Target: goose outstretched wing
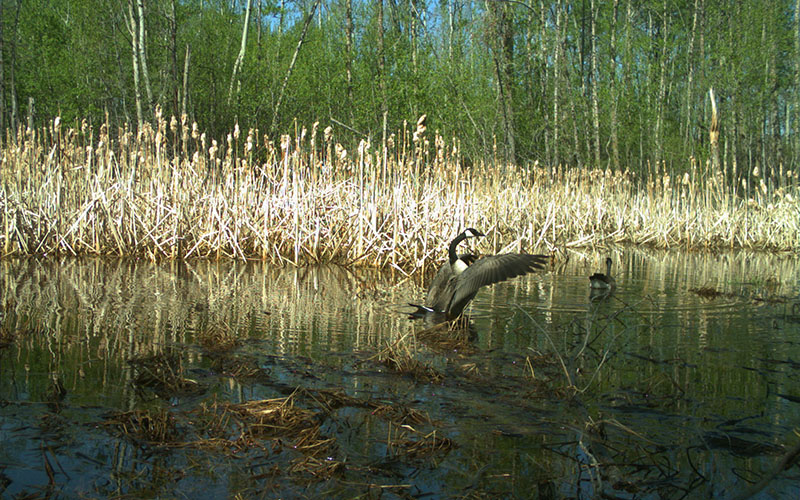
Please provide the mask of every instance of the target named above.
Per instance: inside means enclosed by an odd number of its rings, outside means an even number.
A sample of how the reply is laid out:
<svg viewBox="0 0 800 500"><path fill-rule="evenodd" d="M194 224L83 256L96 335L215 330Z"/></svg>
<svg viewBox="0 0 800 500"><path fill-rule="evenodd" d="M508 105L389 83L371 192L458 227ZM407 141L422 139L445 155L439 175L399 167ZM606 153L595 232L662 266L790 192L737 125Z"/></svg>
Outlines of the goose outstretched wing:
<svg viewBox="0 0 800 500"><path fill-rule="evenodd" d="M486 286L544 268L549 257L545 255L527 254L503 254L484 257L477 260L458 276L453 276L448 282L447 288L451 289L452 297L446 309L449 316L454 317L460 314L481 287Z"/></svg>

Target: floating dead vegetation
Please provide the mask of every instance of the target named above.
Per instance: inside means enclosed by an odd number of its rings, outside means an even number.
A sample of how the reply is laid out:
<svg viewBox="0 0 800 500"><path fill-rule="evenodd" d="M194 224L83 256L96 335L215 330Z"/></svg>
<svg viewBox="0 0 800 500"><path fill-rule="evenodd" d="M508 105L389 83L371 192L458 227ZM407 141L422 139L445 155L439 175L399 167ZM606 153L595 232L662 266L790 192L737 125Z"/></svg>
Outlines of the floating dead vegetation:
<svg viewBox="0 0 800 500"><path fill-rule="evenodd" d="M387 420L396 425L403 426L417 426L432 423L428 414L412 408L401 405L390 404L383 404L375 407L372 414Z"/></svg>
<svg viewBox="0 0 800 500"><path fill-rule="evenodd" d="M439 436L435 430L427 434L416 437L407 437L411 434L419 434L416 430L407 428L405 425L403 430L396 436L389 440L389 450L395 458L407 461L425 460L444 456L455 447L455 444L450 438Z"/></svg>
<svg viewBox="0 0 800 500"><path fill-rule="evenodd" d="M151 390L163 398L199 393L205 390L197 381L183 377L184 370L181 359L176 353L161 353L143 356L127 360L133 368L135 373L133 380L134 385L138 388Z"/></svg>
<svg viewBox="0 0 800 500"><path fill-rule="evenodd" d="M334 477L343 475L346 469L345 463L328 457L323 459L312 456L307 456L302 458L293 460L288 470L288 473L296 476L300 476L309 481L326 481Z"/></svg>
<svg viewBox="0 0 800 500"><path fill-rule="evenodd" d="M319 427L319 420L315 411L296 407L294 394L287 397L245 402L245 403L222 405L222 409L233 414L239 423L243 425L243 431L253 438L260 439L278 437L301 436L300 440L304 440L303 431Z"/></svg>
<svg viewBox="0 0 800 500"><path fill-rule="evenodd" d="M269 372L260 366L256 358L252 356L238 355L234 356L227 353L217 353L211 354L212 368L215 372L240 380L253 380L266 382L269 378Z"/></svg>
<svg viewBox="0 0 800 500"><path fill-rule="evenodd" d="M235 330L226 325L212 325L196 333L199 344L208 352L213 353L227 353L233 351L240 343L236 334Z"/></svg>
<svg viewBox="0 0 800 500"><path fill-rule="evenodd" d="M476 348L473 343L477 335L467 319L461 318L454 321L443 322L423 330L416 333L416 336L419 341L424 343L433 350L451 352L456 351L462 354L470 354L476 352Z"/></svg>
<svg viewBox="0 0 800 500"><path fill-rule="evenodd" d="M406 342L401 340L389 346L377 355L378 361L392 371L402 375L406 375L411 377L418 382L431 383L435 383L440 382L443 378L443 374L432 367L420 361L416 358Z"/></svg>
<svg viewBox="0 0 800 500"><path fill-rule="evenodd" d="M139 444L147 444L166 445L178 443L183 435L179 430L175 422L175 417L168 411L162 408L157 409L139 410L112 413L106 416L101 425L113 433L130 441Z"/></svg>

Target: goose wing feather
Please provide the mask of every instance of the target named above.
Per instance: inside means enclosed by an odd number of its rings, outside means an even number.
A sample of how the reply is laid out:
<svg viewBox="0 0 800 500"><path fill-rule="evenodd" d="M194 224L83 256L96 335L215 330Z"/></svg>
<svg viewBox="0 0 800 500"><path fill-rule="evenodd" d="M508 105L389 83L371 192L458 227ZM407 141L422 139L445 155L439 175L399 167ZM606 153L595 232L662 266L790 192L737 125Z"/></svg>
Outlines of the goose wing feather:
<svg viewBox="0 0 800 500"><path fill-rule="evenodd" d="M449 316L453 317L459 315L481 287L504 281L508 279L528 273L544 267L549 257L545 255L523 254L503 254L484 257L477 260L458 276L452 276L444 289L451 298L445 308Z"/></svg>
<svg viewBox="0 0 800 500"><path fill-rule="evenodd" d="M430 284L426 296L425 305L439 311L443 311L449 302L449 296L442 307L437 307L436 302L440 302L450 281L454 276L449 262L445 262L438 270ZM470 265L478 259L478 256L471 254L460 254L458 257L468 265Z"/></svg>

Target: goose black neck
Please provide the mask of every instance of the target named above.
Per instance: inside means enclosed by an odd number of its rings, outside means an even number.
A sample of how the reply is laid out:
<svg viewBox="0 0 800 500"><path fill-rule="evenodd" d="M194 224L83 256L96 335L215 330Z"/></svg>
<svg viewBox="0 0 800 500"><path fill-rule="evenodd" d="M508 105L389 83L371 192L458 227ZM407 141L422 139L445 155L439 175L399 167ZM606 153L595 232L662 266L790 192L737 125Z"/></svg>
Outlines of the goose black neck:
<svg viewBox="0 0 800 500"><path fill-rule="evenodd" d="M449 261L451 266L454 265L459 258L456 249L459 243L465 239L466 239L465 233L461 233L452 241L449 247Z"/></svg>

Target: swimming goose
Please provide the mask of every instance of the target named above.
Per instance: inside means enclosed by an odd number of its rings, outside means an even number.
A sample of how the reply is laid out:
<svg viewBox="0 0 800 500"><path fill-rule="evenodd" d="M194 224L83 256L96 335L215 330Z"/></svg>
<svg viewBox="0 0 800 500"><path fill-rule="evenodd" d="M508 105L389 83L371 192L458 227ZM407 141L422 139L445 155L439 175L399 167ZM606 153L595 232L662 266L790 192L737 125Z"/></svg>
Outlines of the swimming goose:
<svg viewBox="0 0 800 500"><path fill-rule="evenodd" d="M426 296L425 305L410 304L418 309L410 314L412 318L424 317L428 314L440 314L451 320L460 316L464 309L475 296L480 288L543 268L549 256L543 255L519 254L512 253L480 257L470 254L457 254L456 248L466 238L485 236L474 228L468 228L449 243L449 260L440 267L430 285Z"/></svg>
<svg viewBox="0 0 800 500"><path fill-rule="evenodd" d="M616 284L615 279L611 275L612 258L608 257L606 259L606 266L607 270L606 274L596 273L589 277L591 288L600 289L613 289Z"/></svg>

